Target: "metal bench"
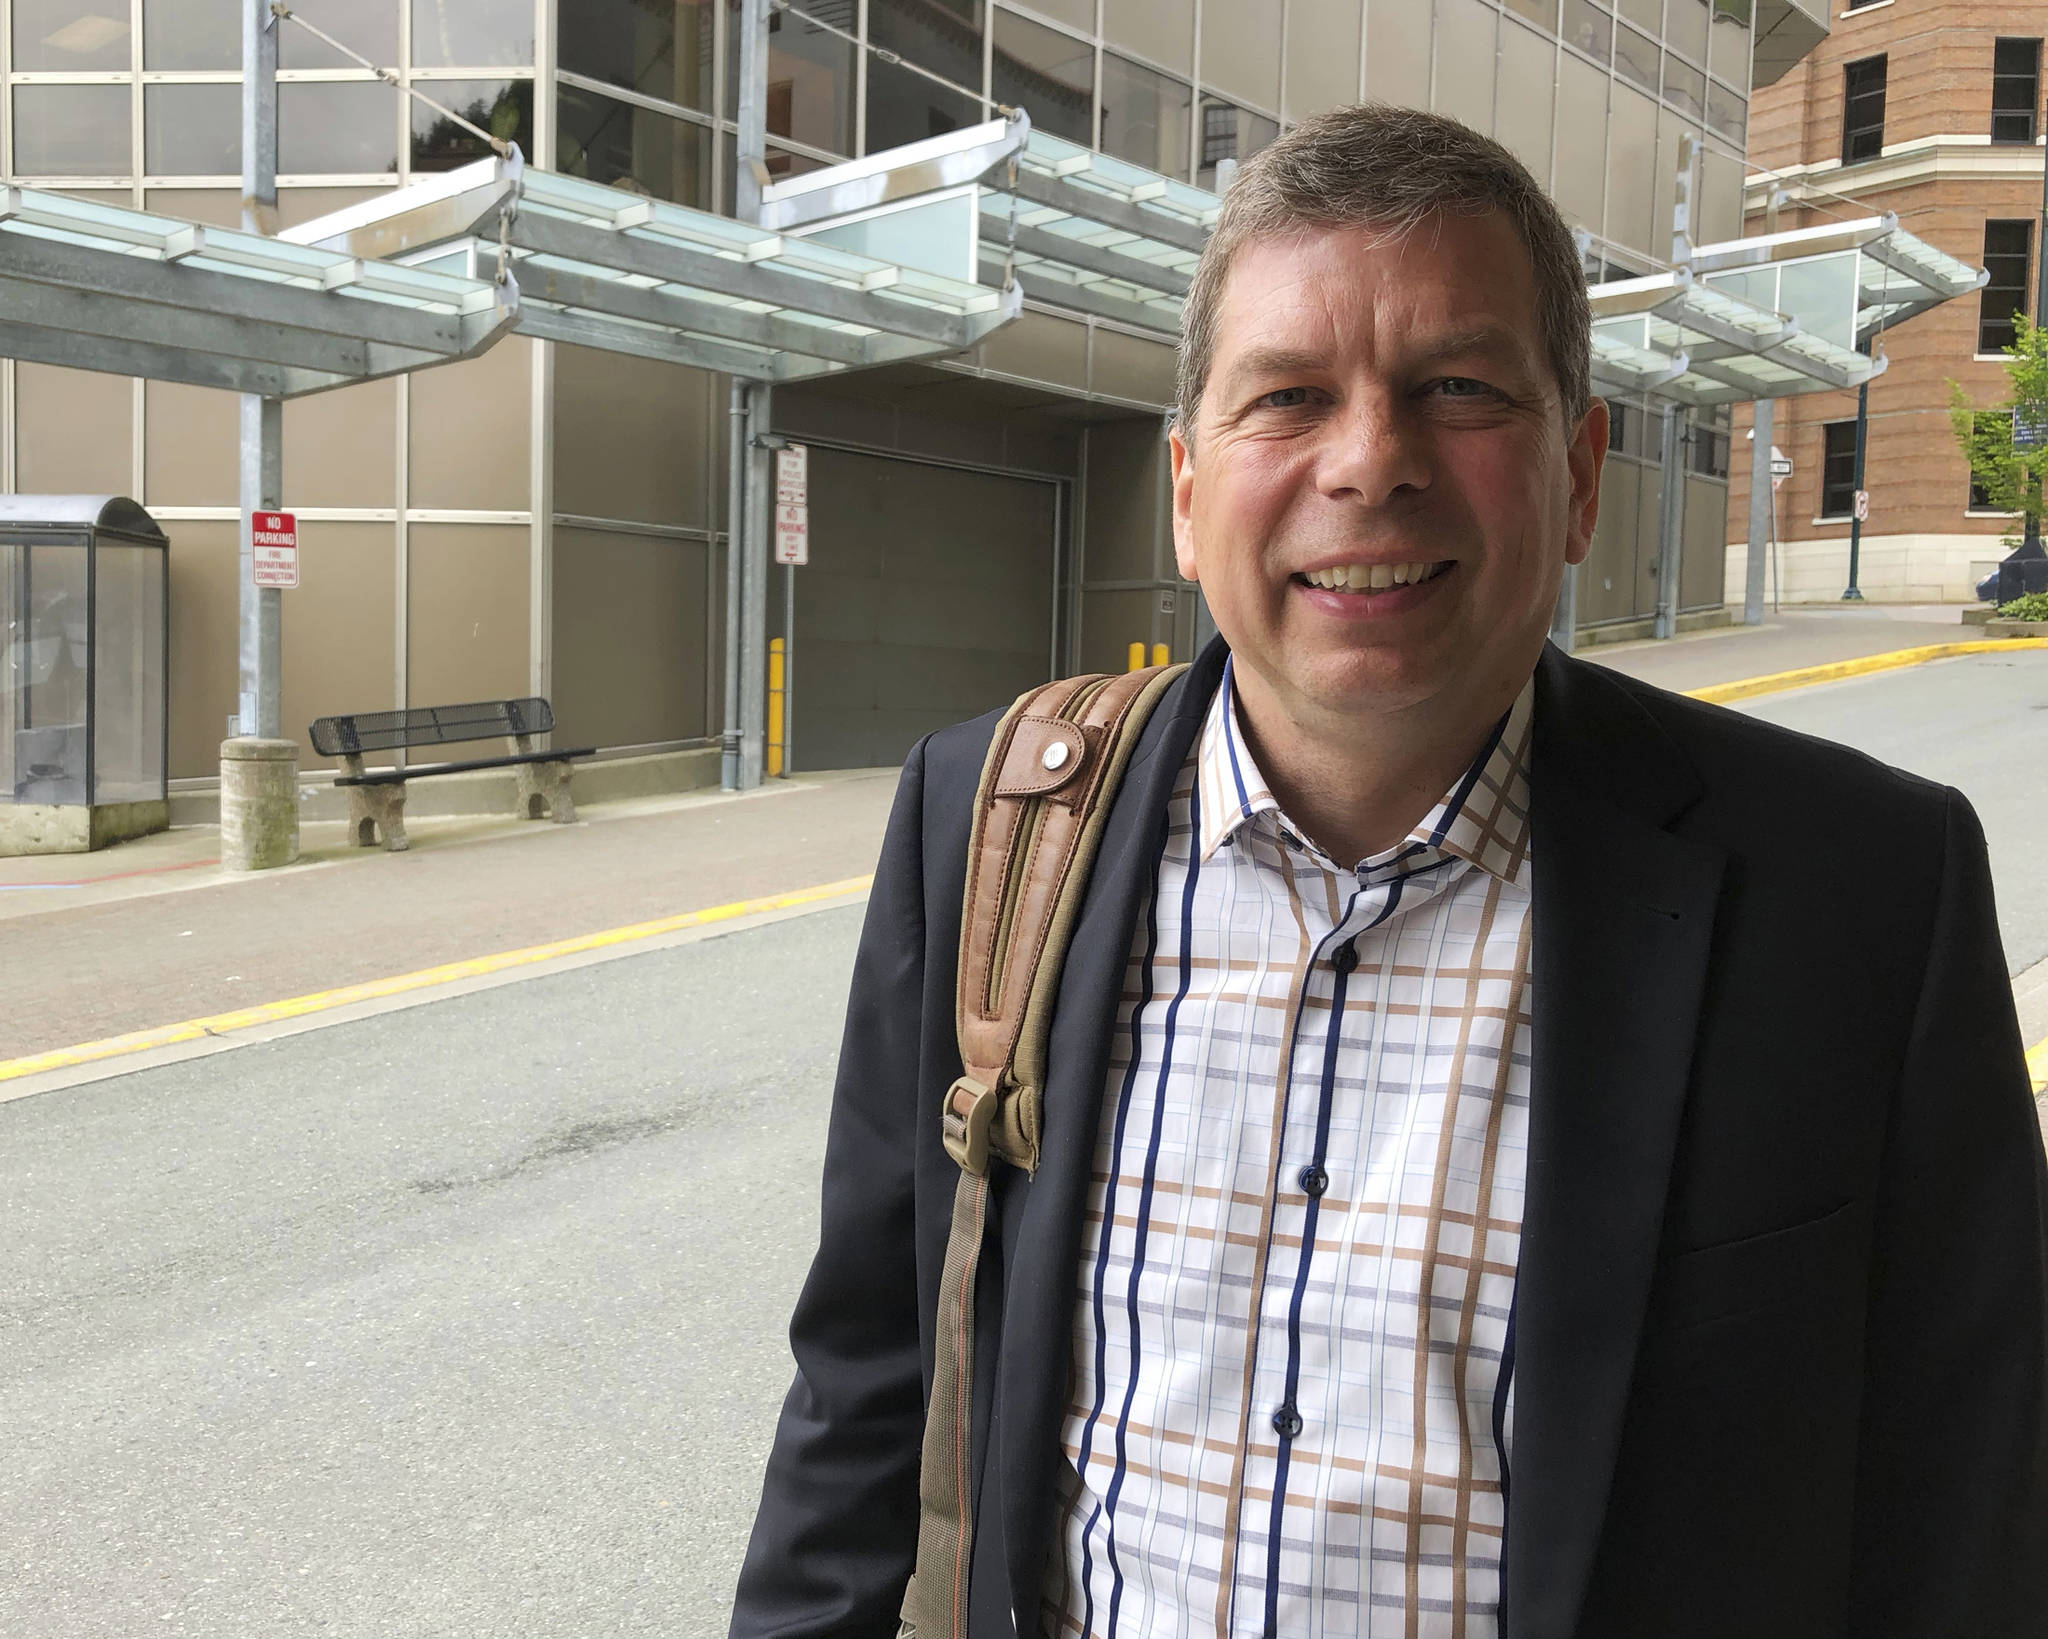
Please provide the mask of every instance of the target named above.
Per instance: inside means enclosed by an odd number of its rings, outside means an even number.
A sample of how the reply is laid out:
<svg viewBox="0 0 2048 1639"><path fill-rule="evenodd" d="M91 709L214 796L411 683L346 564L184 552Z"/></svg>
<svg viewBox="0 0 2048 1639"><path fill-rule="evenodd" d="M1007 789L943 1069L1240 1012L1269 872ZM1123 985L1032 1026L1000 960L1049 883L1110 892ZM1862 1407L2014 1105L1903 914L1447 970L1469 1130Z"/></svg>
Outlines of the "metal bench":
<svg viewBox="0 0 2048 1639"><path fill-rule="evenodd" d="M348 791L350 835L356 846L374 846L380 832L387 851L403 851L409 846L404 827L405 787L410 780L475 770L509 767L517 770L519 816L539 820L545 811L556 823L573 823L576 816L570 791L571 759L593 755L593 749L536 750L534 737L554 731L552 708L546 698L529 698L323 717L312 723L309 736L318 754L340 760L344 771L334 783ZM419 766L365 770L364 755L467 742L504 737L513 747L507 754Z"/></svg>

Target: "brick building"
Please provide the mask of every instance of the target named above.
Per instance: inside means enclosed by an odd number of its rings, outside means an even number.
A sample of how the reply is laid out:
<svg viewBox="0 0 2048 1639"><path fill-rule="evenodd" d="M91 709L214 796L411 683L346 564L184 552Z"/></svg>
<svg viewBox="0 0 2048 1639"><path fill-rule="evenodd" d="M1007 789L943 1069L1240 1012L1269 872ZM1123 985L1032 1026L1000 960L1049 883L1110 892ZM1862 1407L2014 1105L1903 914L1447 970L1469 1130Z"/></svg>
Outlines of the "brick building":
<svg viewBox="0 0 2048 1639"><path fill-rule="evenodd" d="M1755 234L1888 210L1911 233L1992 275L1983 292L1927 312L1877 344L1890 363L1869 389L1865 483L1871 502L1861 541L1860 589L1874 601L1963 601L2018 520L1984 508L1951 432L1948 413L1951 380L1978 406L1997 402L2007 390L1999 350L2011 337L2011 314L2031 311L2042 193L2041 57L2048 5L1954 0L1837 0L1830 35L1776 83L1758 90L1752 103L1745 232ZM1854 392L1779 401L1772 441L1796 464L1778 496L1782 596L1788 601L1837 600L1845 588L1853 497ZM1744 582L1745 508L1730 507L1727 597L1739 602ZM1748 493L1747 408L1737 412L1731 490Z"/></svg>

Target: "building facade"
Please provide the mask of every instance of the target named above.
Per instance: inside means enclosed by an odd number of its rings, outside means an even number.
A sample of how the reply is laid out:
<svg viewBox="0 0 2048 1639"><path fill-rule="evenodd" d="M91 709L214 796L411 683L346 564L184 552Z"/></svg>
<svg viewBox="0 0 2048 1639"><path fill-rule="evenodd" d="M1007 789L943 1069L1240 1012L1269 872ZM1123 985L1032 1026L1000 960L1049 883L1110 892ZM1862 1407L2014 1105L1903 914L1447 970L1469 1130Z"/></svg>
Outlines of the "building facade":
<svg viewBox="0 0 2048 1639"><path fill-rule="evenodd" d="M1989 509L1952 434L1949 411L1952 384L1975 406L1993 405L2008 394L2000 350L2011 341L2013 313L2033 314L2042 192L2041 57L2048 5L1950 0L1838 0L1827 41L1754 100L1746 210L1750 234L1882 211L1895 213L1908 231L1992 275L1978 296L1945 304L1877 343L1889 365L1868 387L1864 487L1870 497L1859 549L1859 588L1866 598L1893 601L1967 601L2019 521ZM1778 592L1785 601L1834 601L1845 591L1854 496L1856 394L1841 392L1781 401L1774 412L1773 441L1794 463L1777 494ZM1747 494L1747 412L1737 417L1734 483ZM1745 551L1732 543L1728 555L1729 597L1742 594ZM1730 517L1731 538L1745 534L1745 508Z"/></svg>
<svg viewBox="0 0 2048 1639"><path fill-rule="evenodd" d="M1782 73L1820 33L1815 0L864 0L798 0L770 35L768 171L782 177L973 123L1020 104L1038 127L1203 187L1303 115L1365 97L1432 106L1497 136L1524 158L1584 233L1591 279L1660 269L1669 255L1682 139L1694 138L1693 238L1739 235L1752 77ZM621 756L711 744L721 727L727 378L682 366L515 336L474 361L292 401L285 408L285 501L300 517L302 586L284 595L284 721L296 731L317 715L537 692L553 698L562 734ZM1172 570L1165 439L1173 350L1161 336L1036 301L969 354L777 390L775 427L811 446L812 563L772 589L772 631L793 603L792 765L800 769L892 763L928 728L983 711L1058 670L1119 668L1132 641L1188 654L1207 630L1198 594ZM704 209L733 209L739 0L298 0L296 10L328 35L553 169ZM239 0L0 0L0 176L206 223L238 221ZM191 787L209 782L236 693L236 400L225 392L0 361L0 490L131 494L172 537L170 774ZM479 140L304 30L282 24L279 216L296 224L483 154ZM1579 585L1582 626L1631 627L1651 612L1660 470L1647 407L1619 402L1599 539ZM1685 608L1719 610L1730 426L1724 411L1689 440ZM885 51L943 77L944 87L878 55Z"/></svg>

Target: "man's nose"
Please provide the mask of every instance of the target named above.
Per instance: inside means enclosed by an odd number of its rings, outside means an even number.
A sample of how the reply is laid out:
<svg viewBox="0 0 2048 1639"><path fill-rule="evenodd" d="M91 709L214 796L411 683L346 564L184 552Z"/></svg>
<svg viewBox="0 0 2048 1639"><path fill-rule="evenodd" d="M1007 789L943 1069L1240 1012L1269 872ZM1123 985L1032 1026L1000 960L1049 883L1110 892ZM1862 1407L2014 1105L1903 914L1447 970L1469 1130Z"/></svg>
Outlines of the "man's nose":
<svg viewBox="0 0 2048 1639"><path fill-rule="evenodd" d="M1318 489L1333 499L1356 499L1368 505L1381 505L1403 489L1420 490L1429 488L1433 468L1425 432L1398 402L1386 397L1359 397L1348 402L1327 422L1317 465Z"/></svg>

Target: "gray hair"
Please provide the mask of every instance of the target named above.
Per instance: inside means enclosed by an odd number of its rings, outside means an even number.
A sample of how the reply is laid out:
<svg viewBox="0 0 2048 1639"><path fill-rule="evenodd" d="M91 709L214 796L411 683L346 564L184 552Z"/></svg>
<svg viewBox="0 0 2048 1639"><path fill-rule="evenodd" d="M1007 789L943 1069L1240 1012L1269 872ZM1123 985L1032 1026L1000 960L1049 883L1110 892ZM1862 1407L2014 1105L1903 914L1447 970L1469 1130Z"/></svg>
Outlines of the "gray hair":
<svg viewBox="0 0 2048 1639"><path fill-rule="evenodd" d="M1177 366L1177 422L1190 441L1213 360L1219 311L1233 262L1247 244L1309 229L1373 227L1399 237L1439 215L1479 215L1495 210L1506 216L1529 254L1534 273L1538 327L1560 395L1567 427L1575 427L1590 406L1590 317L1583 264L1574 236L1555 204L1510 150L1449 117L1409 108L1369 103L1336 109L1305 120L1247 162L1229 190L1186 297Z"/></svg>

